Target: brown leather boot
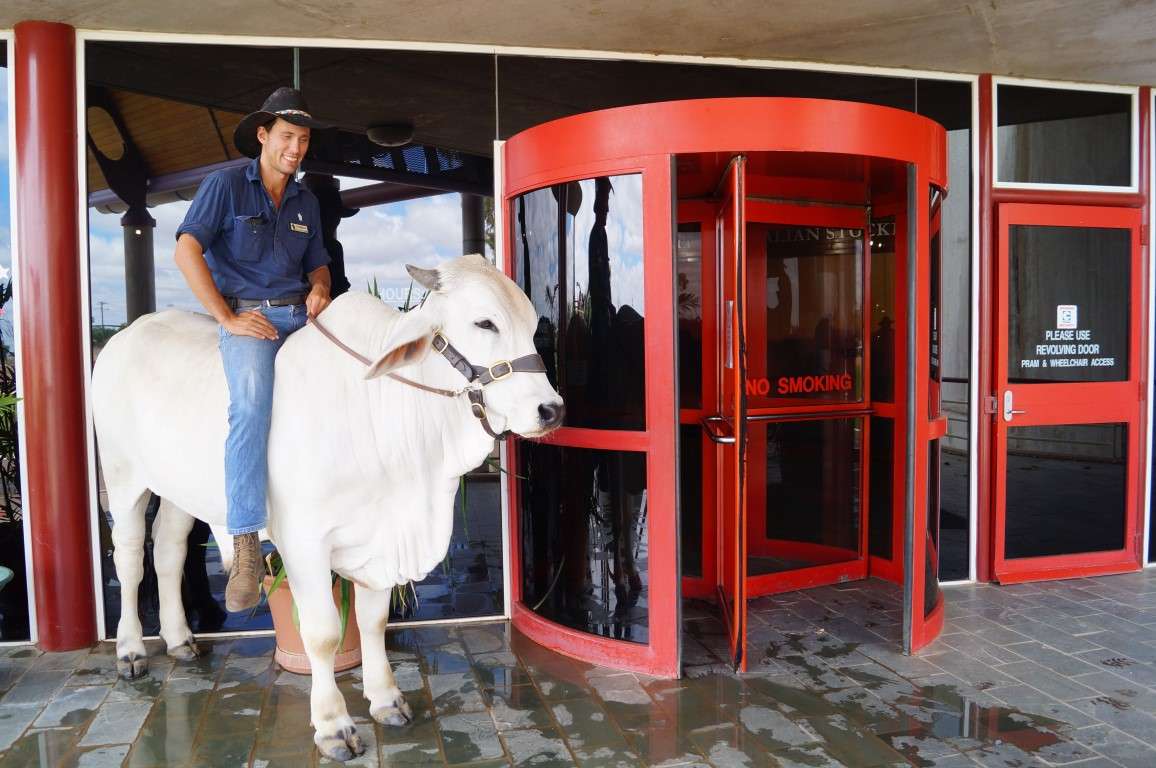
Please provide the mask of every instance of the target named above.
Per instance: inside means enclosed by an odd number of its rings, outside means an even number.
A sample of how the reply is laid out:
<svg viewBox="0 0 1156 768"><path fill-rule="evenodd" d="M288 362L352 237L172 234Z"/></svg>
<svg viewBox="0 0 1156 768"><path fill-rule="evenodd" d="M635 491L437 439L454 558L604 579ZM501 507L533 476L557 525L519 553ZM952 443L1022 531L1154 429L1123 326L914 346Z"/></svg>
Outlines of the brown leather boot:
<svg viewBox="0 0 1156 768"><path fill-rule="evenodd" d="M233 536L234 557L225 593L226 599L226 609L231 612L236 612L251 609L258 604L260 592L260 583L262 572L262 562L259 533L253 532Z"/></svg>

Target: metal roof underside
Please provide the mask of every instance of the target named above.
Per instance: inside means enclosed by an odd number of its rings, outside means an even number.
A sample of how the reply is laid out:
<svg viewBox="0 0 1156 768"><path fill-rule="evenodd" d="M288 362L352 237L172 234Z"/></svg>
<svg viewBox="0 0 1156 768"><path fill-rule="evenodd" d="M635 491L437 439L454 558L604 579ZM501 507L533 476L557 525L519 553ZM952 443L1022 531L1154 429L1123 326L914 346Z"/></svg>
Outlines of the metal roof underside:
<svg viewBox="0 0 1156 768"><path fill-rule="evenodd" d="M382 0L298 0L290 4L277 0L200 0L196 2L117 0L10 0L0 5L0 28L26 19L61 21L80 28L159 32L432 42L807 61L1033 77L1122 84L1156 84L1156 3L1133 0L812 0L801 2L661 0L583 0L562 4L525 0L456 0L449 2Z"/></svg>

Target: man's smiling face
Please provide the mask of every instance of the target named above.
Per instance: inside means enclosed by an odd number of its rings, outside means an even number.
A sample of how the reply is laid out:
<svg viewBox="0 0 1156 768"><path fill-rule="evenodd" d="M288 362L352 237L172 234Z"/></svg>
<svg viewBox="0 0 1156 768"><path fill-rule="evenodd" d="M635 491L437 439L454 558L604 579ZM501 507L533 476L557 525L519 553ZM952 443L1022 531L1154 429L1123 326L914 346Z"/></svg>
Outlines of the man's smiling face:
<svg viewBox="0 0 1156 768"><path fill-rule="evenodd" d="M268 128L262 126L257 129L257 137L262 146L261 163L269 169L285 175L290 175L296 172L306 153L310 138L310 128L298 126L279 118Z"/></svg>

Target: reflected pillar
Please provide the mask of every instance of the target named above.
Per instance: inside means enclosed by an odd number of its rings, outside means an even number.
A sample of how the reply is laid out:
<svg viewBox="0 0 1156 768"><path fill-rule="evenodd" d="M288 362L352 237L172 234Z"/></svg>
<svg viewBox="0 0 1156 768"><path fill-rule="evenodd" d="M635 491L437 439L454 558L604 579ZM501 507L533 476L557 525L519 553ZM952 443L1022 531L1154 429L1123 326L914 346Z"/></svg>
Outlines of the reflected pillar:
<svg viewBox="0 0 1156 768"><path fill-rule="evenodd" d="M126 325L131 323L142 315L155 312L156 306L153 232L156 223L144 206L130 208L121 219L125 258L126 294Z"/></svg>
<svg viewBox="0 0 1156 768"><path fill-rule="evenodd" d="M463 255L476 254L485 254L483 199L480 195L461 193L460 199L462 222Z"/></svg>
<svg viewBox="0 0 1156 768"><path fill-rule="evenodd" d="M89 528L88 469L84 391L83 326L79 248L75 58L75 31L69 25L31 21L17 24L12 58L15 78L13 124L15 135L15 219L18 224L16 281L20 321L23 411L27 484L24 489L25 518L31 527L31 549L38 642L45 651L62 651L86 647L96 640L95 608Z"/></svg>

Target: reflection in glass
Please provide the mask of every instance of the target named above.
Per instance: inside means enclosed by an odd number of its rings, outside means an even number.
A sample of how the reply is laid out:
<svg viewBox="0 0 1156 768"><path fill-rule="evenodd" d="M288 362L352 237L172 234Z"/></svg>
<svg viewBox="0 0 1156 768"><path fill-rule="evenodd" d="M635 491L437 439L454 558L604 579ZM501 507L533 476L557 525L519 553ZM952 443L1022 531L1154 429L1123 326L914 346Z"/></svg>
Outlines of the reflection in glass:
<svg viewBox="0 0 1156 768"><path fill-rule="evenodd" d="M894 402L895 362L895 330L896 318L895 295L898 277L896 271L896 254L897 222L895 216L872 220L870 233L871 265L871 397L874 402Z"/></svg>
<svg viewBox="0 0 1156 768"><path fill-rule="evenodd" d="M702 485L703 463L702 428L697 425L682 425L680 429L680 491L679 500L681 563L683 576L702 577L703 539L702 535L703 525Z"/></svg>
<svg viewBox="0 0 1156 768"><path fill-rule="evenodd" d="M1125 542L1127 467L1127 425L1122 423L1021 427L1009 427L1007 440L1005 557L1009 559L1123 549Z"/></svg>
<svg viewBox="0 0 1156 768"><path fill-rule="evenodd" d="M1129 186L1131 182L1132 140L1131 121L1131 95L1121 93L1103 93L1001 84L997 86L998 110L998 180L1008 182Z"/></svg>
<svg viewBox="0 0 1156 768"><path fill-rule="evenodd" d="M25 641L30 639L30 621L28 609L28 586L25 563L24 530L18 427L16 413L6 413L0 420L0 565L8 571L0 570L4 578L0 591L0 641ZM0 395L16 396L16 361L14 353L14 331L11 319L16 311L12 298L11 249L7 181L10 168L7 153L0 149L0 267L4 268L4 278L0 280ZM0 86L0 147L7 149L9 104L8 91ZM6 61L6 42L0 41L0 62ZM7 68L0 65L0 82L6 82Z"/></svg>
<svg viewBox="0 0 1156 768"><path fill-rule="evenodd" d="M795 422L754 422L749 425L751 446L765 446L765 459L752 448L750 494L765 491L763 510L750 503L751 519L762 512L765 519L766 541L750 535L748 565L750 575L767 574L805 567L849 561L858 558L860 537L860 512L862 420L845 418ZM762 457L759 468L752 465Z"/></svg>
<svg viewBox="0 0 1156 768"><path fill-rule="evenodd" d="M678 226L676 246L677 255L676 264L678 335L679 392L680 408L700 408L702 401L702 240L701 223L683 223Z"/></svg>
<svg viewBox="0 0 1156 768"><path fill-rule="evenodd" d="M748 391L750 407L771 406L774 400L797 399L842 403L858 401L862 396L864 230L776 225L751 225L748 241L750 259L757 259L759 245L765 245L765 268L762 281L754 278L756 264L751 265L748 307L763 316L749 316L747 325L754 339L760 326L765 328L766 345L750 344L749 378L767 380L762 390ZM766 230L761 240L753 235L760 230Z"/></svg>
<svg viewBox="0 0 1156 768"><path fill-rule="evenodd" d="M870 423L870 460L868 526L869 554L891 561L893 555L892 545L894 506L894 423L892 419L872 416Z"/></svg>
<svg viewBox="0 0 1156 768"><path fill-rule="evenodd" d="M939 542L940 470L940 441L936 439L928 442L927 459L927 482L926 533L924 567L924 617L929 616L934 609L940 597L939 576Z"/></svg>
<svg viewBox="0 0 1156 768"><path fill-rule="evenodd" d="M565 426L638 430L645 428L644 302L641 174L632 174L570 182L526 193L512 201L511 221L516 279L540 314L534 343L546 362L548 376L567 403Z"/></svg>
<svg viewBox="0 0 1156 768"><path fill-rule="evenodd" d="M929 392L928 415L929 419L939 418L941 405L941 364L940 313L941 302L940 289L941 267L940 236L938 229L932 235L929 248L930 254L929 275L930 279L929 336Z"/></svg>
<svg viewBox="0 0 1156 768"><path fill-rule="evenodd" d="M647 589L646 458L644 453L567 448L541 443L522 442L518 447L519 507L523 604L548 620L595 635L643 643L648 641Z"/></svg>
<svg viewBox="0 0 1156 768"><path fill-rule="evenodd" d="M1129 321L1131 305L1131 230L1125 229L1020 225L1010 226L1008 262L1009 343L1008 378L1012 383L1125 381L1129 376Z"/></svg>

